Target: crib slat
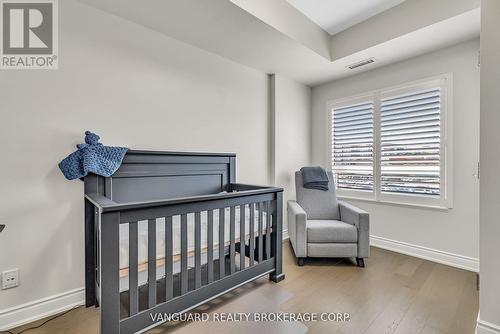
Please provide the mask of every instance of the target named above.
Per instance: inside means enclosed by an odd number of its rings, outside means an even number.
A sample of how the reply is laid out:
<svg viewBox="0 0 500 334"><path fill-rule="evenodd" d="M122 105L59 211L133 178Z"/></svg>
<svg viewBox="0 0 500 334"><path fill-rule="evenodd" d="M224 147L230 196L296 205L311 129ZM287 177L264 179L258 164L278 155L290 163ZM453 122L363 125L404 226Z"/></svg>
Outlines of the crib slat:
<svg viewBox="0 0 500 334"><path fill-rule="evenodd" d="M188 253L188 248L187 225L187 214L182 214L181 217L181 295L187 293L188 289L188 267L187 269L188 261L187 257Z"/></svg>
<svg viewBox="0 0 500 334"><path fill-rule="evenodd" d="M271 218L270 207L270 203L268 200L266 203L266 235L265 239L266 243L266 259L270 259L271 257Z"/></svg>
<svg viewBox="0 0 500 334"><path fill-rule="evenodd" d="M240 270L243 270L245 267L245 205L241 205L240 208Z"/></svg>
<svg viewBox="0 0 500 334"><path fill-rule="evenodd" d="M166 301L167 301L173 298L173 260L172 256L173 252L173 240L172 221L172 217L166 217L165 220L165 285Z"/></svg>
<svg viewBox="0 0 500 334"><path fill-rule="evenodd" d="M249 230L250 234L249 241L249 266L253 266L254 264L254 256L255 244L254 246L255 240L254 226L255 212L254 203L250 203L249 205L250 215Z"/></svg>
<svg viewBox="0 0 500 334"><path fill-rule="evenodd" d="M156 306L156 219L149 219L148 222L148 307L151 308Z"/></svg>
<svg viewBox="0 0 500 334"><path fill-rule="evenodd" d="M263 203L258 203L258 254L258 261L259 263L263 261L263 210Z"/></svg>
<svg viewBox="0 0 500 334"><path fill-rule="evenodd" d="M225 209L220 207L219 212L219 240L218 238L219 246L219 279L223 278L225 274L225 256L224 247L225 237L224 233L225 225Z"/></svg>
<svg viewBox="0 0 500 334"><path fill-rule="evenodd" d="M235 207L231 207L230 210L230 274L233 274L235 271Z"/></svg>
<svg viewBox="0 0 500 334"><path fill-rule="evenodd" d="M196 212L195 215L195 289L201 287L201 216L200 212Z"/></svg>
<svg viewBox="0 0 500 334"><path fill-rule="evenodd" d="M207 268L207 282L209 283L213 282L213 276L214 272L213 263L213 253L214 249L213 244L213 210L209 210L207 213Z"/></svg>
<svg viewBox="0 0 500 334"><path fill-rule="evenodd" d="M100 214L100 219L99 223L100 227L99 242L100 256L101 260L100 277L100 294L99 303L101 316L100 333L120 333L120 304L119 251L120 244L119 231L119 224L121 217L121 212L112 212L110 213L104 213Z"/></svg>
<svg viewBox="0 0 500 334"><path fill-rule="evenodd" d="M132 316L138 313L138 222L130 222L129 225L129 316Z"/></svg>

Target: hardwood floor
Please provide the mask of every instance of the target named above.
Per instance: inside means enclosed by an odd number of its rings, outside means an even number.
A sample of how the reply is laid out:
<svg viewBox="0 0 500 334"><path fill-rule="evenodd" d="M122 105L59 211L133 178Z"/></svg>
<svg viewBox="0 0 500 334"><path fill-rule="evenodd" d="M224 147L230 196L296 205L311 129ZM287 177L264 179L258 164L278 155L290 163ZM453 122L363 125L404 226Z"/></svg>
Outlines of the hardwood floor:
<svg viewBox="0 0 500 334"><path fill-rule="evenodd" d="M476 275L470 272L372 247L371 257L366 261L366 268L358 268L349 259L309 259L302 268L297 266L289 243L284 244L284 270L287 278L277 285L266 278L248 284L197 308L195 312L226 312L230 313L245 312L348 312L351 319L347 322L327 322L321 321L299 322L218 322L214 321L204 322L171 323L160 326L148 332L154 334L175 332L180 333L319 333L446 334L470 334L474 332L478 308L478 292L476 288ZM80 307L46 324L39 329L29 330L27 334L69 333L74 334L98 333L98 309ZM29 325L14 329L13 334L43 322L39 321Z"/></svg>

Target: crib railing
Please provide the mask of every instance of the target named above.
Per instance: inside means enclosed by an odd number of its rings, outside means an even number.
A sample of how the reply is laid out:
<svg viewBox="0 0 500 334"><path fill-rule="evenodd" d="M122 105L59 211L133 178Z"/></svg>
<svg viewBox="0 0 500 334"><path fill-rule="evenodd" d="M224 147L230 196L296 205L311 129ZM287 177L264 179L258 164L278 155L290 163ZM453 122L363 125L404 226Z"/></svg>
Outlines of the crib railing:
<svg viewBox="0 0 500 334"><path fill-rule="evenodd" d="M157 325L155 314L172 314L184 312L256 278L268 274L272 280L278 282L284 277L282 271L282 189L231 184L228 193L151 202L117 204L99 195L91 194L86 196L87 205L93 205L96 210L97 242L97 262L96 297L101 311L101 333L134 333ZM128 291L120 291L119 228L121 224L128 224L129 241L128 252ZM138 223L146 220L148 226L147 249L147 284L140 285L138 275ZM164 275L157 276L157 229L158 219L164 221ZM174 234L173 221L176 216L180 216L180 269L174 270ZM194 235L188 235L188 217L194 217ZM188 252L188 237L194 241L194 248ZM226 236L225 223L229 223L229 237ZM193 259L193 266L188 266L189 253ZM202 236L206 241L206 247L202 249ZM215 228L216 214L218 218L218 232ZM201 260L206 249L206 262ZM236 235L236 228L239 223L239 235ZM214 240L214 234L218 236L218 244ZM228 222L225 211L229 209ZM239 208L239 220L235 213ZM205 226L206 235L202 235Z"/></svg>

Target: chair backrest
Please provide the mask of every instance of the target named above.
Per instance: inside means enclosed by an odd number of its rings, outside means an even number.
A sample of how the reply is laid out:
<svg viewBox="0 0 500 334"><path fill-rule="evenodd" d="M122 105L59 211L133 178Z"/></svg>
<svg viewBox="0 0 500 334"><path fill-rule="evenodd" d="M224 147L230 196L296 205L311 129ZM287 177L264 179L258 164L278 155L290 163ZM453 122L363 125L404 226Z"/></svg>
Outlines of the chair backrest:
<svg viewBox="0 0 500 334"><path fill-rule="evenodd" d="M325 191L321 190L304 188L303 185L302 175L300 171L295 171L295 179L297 203L306 211L308 219L331 219L338 220L340 219L340 215L333 176L332 172L327 172L329 180L329 190Z"/></svg>

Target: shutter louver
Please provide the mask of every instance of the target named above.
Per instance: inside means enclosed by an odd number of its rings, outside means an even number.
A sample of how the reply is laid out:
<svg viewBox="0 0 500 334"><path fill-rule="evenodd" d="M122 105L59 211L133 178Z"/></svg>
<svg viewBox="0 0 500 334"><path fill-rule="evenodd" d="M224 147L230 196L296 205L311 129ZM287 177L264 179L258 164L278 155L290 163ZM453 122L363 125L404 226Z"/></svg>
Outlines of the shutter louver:
<svg viewBox="0 0 500 334"><path fill-rule="evenodd" d="M381 100L381 129L380 133L381 163L380 187L381 192L390 193L413 194L436 196L440 197L440 163L441 157L440 153L441 137L440 131L441 125L441 93L439 87L431 90L416 92L402 96L385 98Z"/></svg>
<svg viewBox="0 0 500 334"><path fill-rule="evenodd" d="M335 175L337 188L356 190L373 191L373 117L374 103L371 101L363 103L334 109L332 120L332 140L331 144L332 150L332 164Z"/></svg>

